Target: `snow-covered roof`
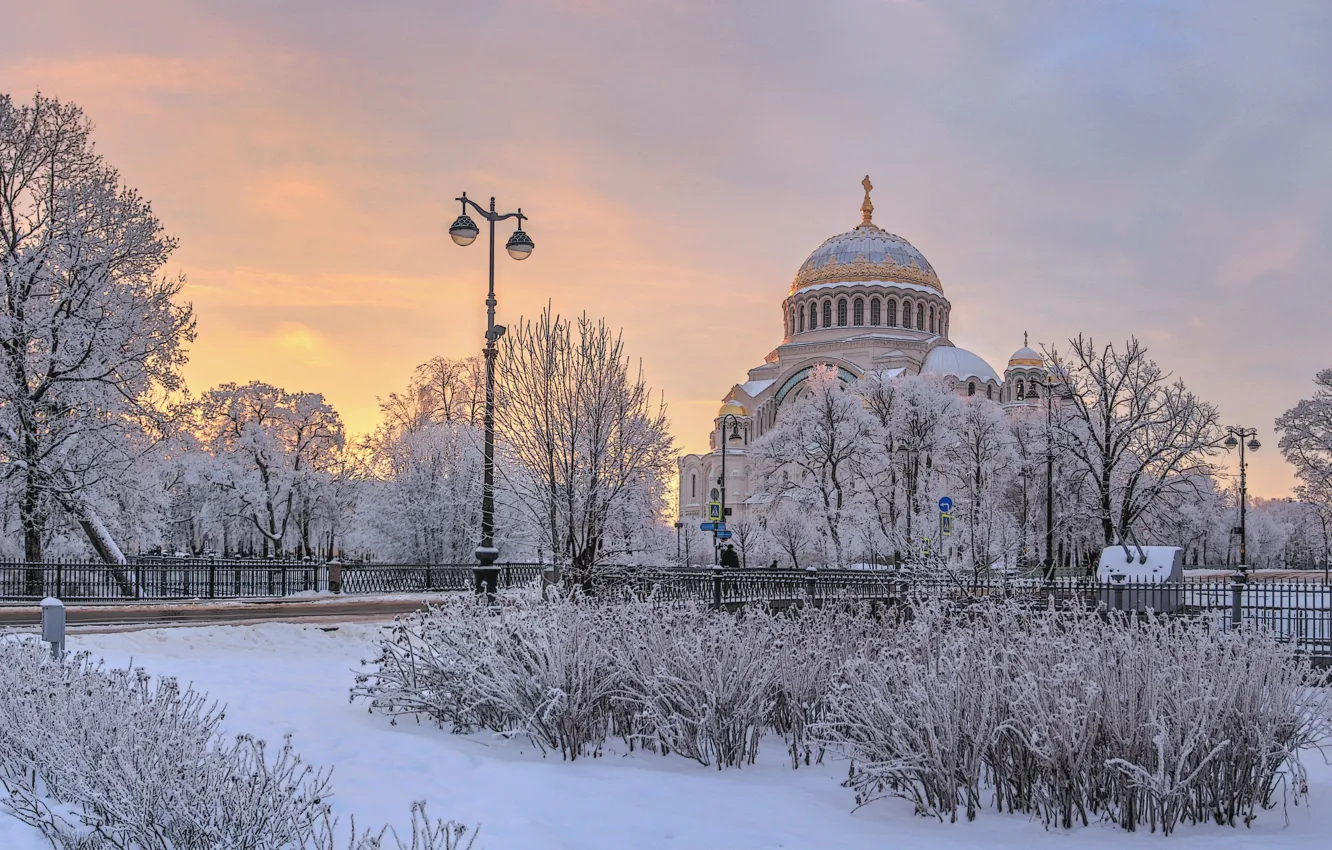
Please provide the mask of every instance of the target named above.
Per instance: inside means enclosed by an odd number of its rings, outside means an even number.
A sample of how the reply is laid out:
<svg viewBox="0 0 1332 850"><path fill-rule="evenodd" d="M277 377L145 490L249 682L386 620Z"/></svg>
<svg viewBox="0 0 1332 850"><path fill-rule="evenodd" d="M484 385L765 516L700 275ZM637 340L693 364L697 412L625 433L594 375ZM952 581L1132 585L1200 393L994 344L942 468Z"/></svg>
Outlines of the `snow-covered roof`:
<svg viewBox="0 0 1332 850"><path fill-rule="evenodd" d="M930 351L921 368L921 373L948 376L964 380L974 378L984 381L1001 382L997 373L983 358L969 351L950 345L940 345Z"/></svg>
<svg viewBox="0 0 1332 850"><path fill-rule="evenodd" d="M738 385L739 389L748 394L751 398L755 398L774 383L776 379L765 379L763 380L751 380Z"/></svg>

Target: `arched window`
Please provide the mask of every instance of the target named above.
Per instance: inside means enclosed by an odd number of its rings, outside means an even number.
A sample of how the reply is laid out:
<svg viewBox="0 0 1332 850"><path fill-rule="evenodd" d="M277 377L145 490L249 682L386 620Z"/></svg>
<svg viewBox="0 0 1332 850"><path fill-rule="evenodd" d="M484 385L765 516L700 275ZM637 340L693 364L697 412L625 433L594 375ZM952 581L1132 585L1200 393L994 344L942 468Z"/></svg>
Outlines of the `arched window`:
<svg viewBox="0 0 1332 850"><path fill-rule="evenodd" d="M870 300L870 325L877 326L880 324L881 316L881 303L879 298L875 297Z"/></svg>
<svg viewBox="0 0 1332 850"><path fill-rule="evenodd" d="M798 332L803 332L805 329L805 306L801 305L799 308L798 317Z"/></svg>
<svg viewBox="0 0 1332 850"><path fill-rule="evenodd" d="M916 307L916 328L919 330L924 330L925 326L925 311L923 303L918 303Z"/></svg>
<svg viewBox="0 0 1332 850"><path fill-rule="evenodd" d="M903 300L902 323L902 327L909 329L912 327L912 305L910 301Z"/></svg>
<svg viewBox="0 0 1332 850"><path fill-rule="evenodd" d="M987 385L987 399L993 400L993 386L988 384Z"/></svg>
<svg viewBox="0 0 1332 850"><path fill-rule="evenodd" d="M853 303L853 325L860 326L864 325L864 302L863 298L857 297Z"/></svg>
<svg viewBox="0 0 1332 850"><path fill-rule="evenodd" d="M832 326L832 304L831 300L824 300L822 307L822 326L827 328ZM843 319L845 315L843 311Z"/></svg>
<svg viewBox="0 0 1332 850"><path fill-rule="evenodd" d="M1019 379L1017 383L1017 389L1016 396L1017 400L1022 400L1025 398L1023 381Z"/></svg>
<svg viewBox="0 0 1332 850"><path fill-rule="evenodd" d="M897 327L897 300L889 300L887 304L887 314L886 325L890 327Z"/></svg>
<svg viewBox="0 0 1332 850"><path fill-rule="evenodd" d="M846 298L839 298L837 302L837 323L839 327L846 327L848 318L848 307Z"/></svg>
<svg viewBox="0 0 1332 850"><path fill-rule="evenodd" d="M811 303L809 306L809 330L815 330L818 326L818 307L817 303Z"/></svg>
<svg viewBox="0 0 1332 850"><path fill-rule="evenodd" d="M935 309L932 305L929 309L929 329L931 333L936 332Z"/></svg>
<svg viewBox="0 0 1332 850"><path fill-rule="evenodd" d="M968 382L968 396L974 396L976 391L976 385L974 381Z"/></svg>

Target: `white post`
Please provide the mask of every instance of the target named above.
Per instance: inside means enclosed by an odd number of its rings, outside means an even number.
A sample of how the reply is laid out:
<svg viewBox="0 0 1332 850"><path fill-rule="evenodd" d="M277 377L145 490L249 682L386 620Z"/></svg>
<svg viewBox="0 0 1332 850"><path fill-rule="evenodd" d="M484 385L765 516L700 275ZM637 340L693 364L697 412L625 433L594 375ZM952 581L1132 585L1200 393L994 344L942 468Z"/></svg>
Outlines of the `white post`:
<svg viewBox="0 0 1332 850"><path fill-rule="evenodd" d="M51 644L52 659L60 660L65 648L66 612L63 602L57 598L49 597L42 600L40 604L41 610L42 640Z"/></svg>

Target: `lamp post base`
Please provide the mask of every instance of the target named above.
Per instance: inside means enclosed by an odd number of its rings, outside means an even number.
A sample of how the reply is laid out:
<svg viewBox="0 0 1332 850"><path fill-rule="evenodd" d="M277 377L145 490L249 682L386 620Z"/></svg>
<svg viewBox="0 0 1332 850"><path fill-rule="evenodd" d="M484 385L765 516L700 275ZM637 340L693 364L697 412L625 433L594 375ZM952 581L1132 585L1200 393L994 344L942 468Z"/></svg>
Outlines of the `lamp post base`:
<svg viewBox="0 0 1332 850"><path fill-rule="evenodd" d="M480 546L474 551L479 565L473 568L474 576L474 591L478 594L485 594L488 598L493 600L497 595L501 568L494 565L499 555L497 548L486 546Z"/></svg>

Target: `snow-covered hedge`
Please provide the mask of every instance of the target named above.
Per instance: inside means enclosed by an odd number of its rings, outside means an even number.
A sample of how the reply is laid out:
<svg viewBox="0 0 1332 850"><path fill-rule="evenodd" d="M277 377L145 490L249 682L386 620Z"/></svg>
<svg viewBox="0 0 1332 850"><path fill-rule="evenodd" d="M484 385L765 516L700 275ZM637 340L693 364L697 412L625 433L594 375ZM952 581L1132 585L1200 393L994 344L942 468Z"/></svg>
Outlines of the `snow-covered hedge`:
<svg viewBox="0 0 1332 850"><path fill-rule="evenodd" d="M466 598L400 620L352 691L375 711L428 717L459 732L481 728L524 737L567 758L599 754L606 737L724 767L752 764L763 736L772 731L785 740L794 767L830 750L851 760L848 782L860 804L889 794L909 799L920 813L945 819L972 818L986 805L1033 815L1052 828L1109 819L1127 829L1173 830L1180 823L1248 824L1259 810L1301 801L1308 793L1300 753L1325 742L1332 726L1329 690L1309 686L1312 671L1290 647L1260 633L1214 633L1179 620L1136 620L1063 612L1032 613L998 602L960 613L929 603L885 614L848 606L772 615L753 608L734 615L694 607L527 597L507 600L496 610Z"/></svg>
<svg viewBox="0 0 1332 850"><path fill-rule="evenodd" d="M453 823L431 822L421 804L412 806L412 842L405 844L390 830L356 833L354 822L341 840L329 806L330 774L305 765L287 740L276 753L249 735L229 739L217 730L224 711L200 692L180 688L172 678L153 679L141 670L108 669L81 654L57 663L33 643L0 642L0 788L5 792L0 806L43 832L58 850L333 850L335 844L353 850L379 850L390 839L401 850L447 850L469 847L475 835Z"/></svg>

